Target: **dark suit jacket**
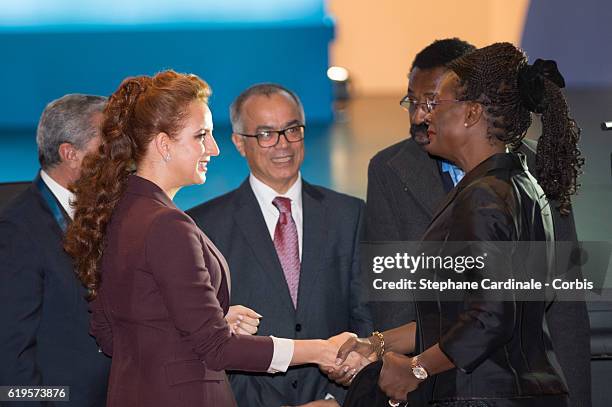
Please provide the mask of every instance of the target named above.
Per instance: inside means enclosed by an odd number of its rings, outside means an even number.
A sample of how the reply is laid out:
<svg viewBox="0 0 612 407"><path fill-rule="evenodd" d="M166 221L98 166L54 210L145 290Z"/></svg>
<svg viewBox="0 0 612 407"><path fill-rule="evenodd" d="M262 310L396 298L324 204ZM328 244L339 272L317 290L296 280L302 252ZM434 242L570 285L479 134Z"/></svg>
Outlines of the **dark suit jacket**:
<svg viewBox="0 0 612 407"><path fill-rule="evenodd" d="M303 247L297 311L293 306L281 266L259 205L247 179L238 189L187 211L227 257L234 283L231 299L231 304L241 304L251 308L263 315L258 334L300 339L329 337L343 331L351 331L363 335L369 334L372 328L369 312L365 307L359 277L358 245L364 204L360 200L303 182ZM291 368L285 375L233 374L230 379L240 407L296 405L324 397L328 392L342 399L345 392L332 383L313 366Z"/></svg>
<svg viewBox="0 0 612 407"><path fill-rule="evenodd" d="M490 399L504 406L504 400L512 399L513 405L534 405L534 400L538 400L541 406L562 406L547 401L552 395L560 396L567 392L564 381L555 368L555 359L544 318L547 301L496 301L487 290L478 289L464 292L464 301L449 301L442 297L435 301L417 301L417 349L419 353L439 342L441 349L457 367L432 377L434 402L461 399ZM471 270L466 278L498 277L502 279L516 277L521 281L534 270L548 270L548 278L554 274L554 248L548 252L539 248L516 247L512 250L497 247L487 242L528 242L533 241L554 242L554 231L550 206L537 182L528 172L524 157L514 153L495 154L469 172L449 194L434 217L422 240L426 242L439 242L439 256L451 255L456 249L451 242L482 242L489 258L483 270ZM467 248L462 254L468 254L483 248ZM475 252L471 255L483 255Z"/></svg>
<svg viewBox="0 0 612 407"><path fill-rule="evenodd" d="M93 315L90 328L105 352L113 357L109 384L108 405L114 407L136 407L175 406L190 407L235 405L225 373L226 368L266 372L272 359L273 345L271 338L232 335L224 317L229 305L229 278L226 262L222 255L186 214L177 208L159 187L149 181L134 175L130 177L126 191L115 209L106 233L107 243L101 263L102 282L97 299L92 302Z"/></svg>
<svg viewBox="0 0 612 407"><path fill-rule="evenodd" d="M57 385L70 386L70 402L49 403L44 405L79 406L105 406L107 381L110 365L110 359L98 351L95 341L88 333L89 316L85 298L86 291L75 276L71 258L64 251L62 245L63 233L35 183L5 207L0 217L0 385L44 386ZM34 402L26 402L27 406L42 405Z"/></svg>
<svg viewBox="0 0 612 407"><path fill-rule="evenodd" d="M446 195L442 183L437 162L411 139L407 139L385 149L374 156L369 164L366 215L366 241L419 241ZM589 407L591 403L590 340L588 315L585 304L580 302L553 302L549 307L546 314L555 350L567 381L573 406L580 407ZM384 330L404 324L416 318L412 303L394 303L386 302L371 304L376 329ZM556 241L577 241L573 215L563 216L555 209L553 215ZM529 168L535 169L535 142L525 139L519 150L526 156Z"/></svg>

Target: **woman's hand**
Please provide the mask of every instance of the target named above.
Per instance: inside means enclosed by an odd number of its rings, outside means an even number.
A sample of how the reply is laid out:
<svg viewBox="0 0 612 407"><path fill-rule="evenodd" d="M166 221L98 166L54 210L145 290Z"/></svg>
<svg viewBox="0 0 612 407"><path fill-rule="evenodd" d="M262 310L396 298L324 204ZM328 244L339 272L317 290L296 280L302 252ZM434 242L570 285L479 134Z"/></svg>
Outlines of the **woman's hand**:
<svg viewBox="0 0 612 407"><path fill-rule="evenodd" d="M326 371L330 368L334 368L338 350L342 344L351 338L356 337L355 334L348 332L343 332L343 333L336 335L325 340L321 340L319 344L318 355L317 353L315 363L317 363L322 371Z"/></svg>
<svg viewBox="0 0 612 407"><path fill-rule="evenodd" d="M340 348L337 354L336 366L339 366L345 362L351 352L354 352L371 361L376 361L377 358L374 346L368 338L364 338L352 337L345 342Z"/></svg>
<svg viewBox="0 0 612 407"><path fill-rule="evenodd" d="M330 379L343 386L349 386L355 377L362 369L373 361L363 356L356 352L350 352L348 356L344 361L340 367L328 368L324 371Z"/></svg>
<svg viewBox="0 0 612 407"><path fill-rule="evenodd" d="M387 352L383 357L383 364L379 378L378 384L381 389L391 400L398 401L405 401L408 394L417 388L421 381L415 377L412 371L412 358L392 352Z"/></svg>
<svg viewBox="0 0 612 407"><path fill-rule="evenodd" d="M352 339L357 338L357 335L353 333L349 332L344 332L337 335L330 337L327 341L333 344L333 345L336 349L336 353L337 353L339 349L343 344Z"/></svg>
<svg viewBox="0 0 612 407"><path fill-rule="evenodd" d="M376 360L376 354L371 343L368 339L360 338L353 336L343 343L340 347L335 362L335 366L329 367L323 367L322 370L327 374L330 379L343 386L348 386L358 372L370 363Z"/></svg>
<svg viewBox="0 0 612 407"><path fill-rule="evenodd" d="M260 322L259 320L262 316L251 309L241 305L233 305L235 306L230 306L225 318L233 333L244 335L252 335L256 333Z"/></svg>
<svg viewBox="0 0 612 407"><path fill-rule="evenodd" d="M340 344L357 335L345 332L328 339L293 340L294 344L294 350L290 365L292 366L306 364L317 364L322 369L335 366L336 357Z"/></svg>

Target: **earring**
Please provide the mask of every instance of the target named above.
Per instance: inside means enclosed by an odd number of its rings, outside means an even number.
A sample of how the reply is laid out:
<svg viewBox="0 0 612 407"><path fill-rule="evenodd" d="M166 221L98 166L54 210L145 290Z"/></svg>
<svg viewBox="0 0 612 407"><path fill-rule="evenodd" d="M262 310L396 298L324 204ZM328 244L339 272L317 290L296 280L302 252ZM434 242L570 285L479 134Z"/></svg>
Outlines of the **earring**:
<svg viewBox="0 0 612 407"><path fill-rule="evenodd" d="M164 157L164 161L166 162L170 161L171 157L170 158L170 154L168 154Z"/></svg>
<svg viewBox="0 0 612 407"><path fill-rule="evenodd" d="M464 127L468 128L466 127L468 127L468 123L464 123Z"/></svg>

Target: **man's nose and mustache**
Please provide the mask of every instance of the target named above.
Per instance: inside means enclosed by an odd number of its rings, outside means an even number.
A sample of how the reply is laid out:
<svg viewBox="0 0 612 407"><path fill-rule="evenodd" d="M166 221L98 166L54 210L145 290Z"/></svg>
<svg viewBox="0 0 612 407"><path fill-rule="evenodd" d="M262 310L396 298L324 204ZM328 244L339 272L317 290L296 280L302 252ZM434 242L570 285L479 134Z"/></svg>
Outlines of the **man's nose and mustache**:
<svg viewBox="0 0 612 407"><path fill-rule="evenodd" d="M429 144L430 141L427 132L428 126L425 122L418 124L412 124L410 127L410 133L413 138L418 145L423 146Z"/></svg>

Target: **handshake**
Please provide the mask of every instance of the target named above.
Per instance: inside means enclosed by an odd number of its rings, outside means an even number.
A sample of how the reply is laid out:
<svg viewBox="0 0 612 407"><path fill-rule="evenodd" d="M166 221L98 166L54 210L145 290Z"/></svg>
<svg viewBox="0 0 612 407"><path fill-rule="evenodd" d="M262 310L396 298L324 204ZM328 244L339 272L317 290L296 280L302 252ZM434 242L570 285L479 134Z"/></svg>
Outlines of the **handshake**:
<svg viewBox="0 0 612 407"><path fill-rule="evenodd" d="M370 363L377 360L377 355L375 347L368 339L359 338L353 333L345 332L324 340L312 341L313 363L317 364L322 372L332 380L341 385L348 386L359 371ZM225 317L233 333L245 335L252 335L257 332L261 316L254 311L241 305L231 306Z"/></svg>
<svg viewBox="0 0 612 407"><path fill-rule="evenodd" d="M328 345L325 355L326 359L323 363L319 363L319 369L333 381L344 386L348 386L352 381L359 371L372 362L376 361L378 357L375 347L368 339L363 338L359 338L353 333L345 332L338 335L331 337L325 341Z"/></svg>

